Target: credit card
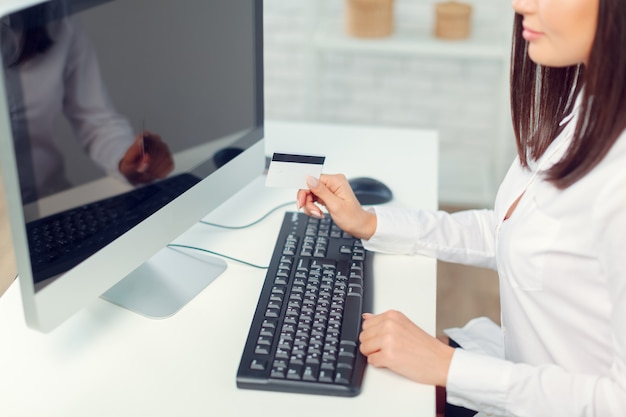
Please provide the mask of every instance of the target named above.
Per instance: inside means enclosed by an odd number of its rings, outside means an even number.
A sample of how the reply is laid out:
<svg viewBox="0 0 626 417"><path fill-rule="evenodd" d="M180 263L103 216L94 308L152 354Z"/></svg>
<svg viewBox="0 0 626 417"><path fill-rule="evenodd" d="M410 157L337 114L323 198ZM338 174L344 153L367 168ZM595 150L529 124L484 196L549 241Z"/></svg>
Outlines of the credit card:
<svg viewBox="0 0 626 417"><path fill-rule="evenodd" d="M307 175L317 178L321 175L326 156L280 153L274 153L268 169L265 185L268 187L301 189L307 189L306 180Z"/></svg>

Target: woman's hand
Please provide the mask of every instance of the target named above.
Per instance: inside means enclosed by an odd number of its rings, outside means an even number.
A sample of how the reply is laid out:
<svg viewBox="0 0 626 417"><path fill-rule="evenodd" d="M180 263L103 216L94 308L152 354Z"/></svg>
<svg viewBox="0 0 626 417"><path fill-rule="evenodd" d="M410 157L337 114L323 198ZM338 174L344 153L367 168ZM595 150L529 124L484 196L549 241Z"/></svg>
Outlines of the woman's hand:
<svg viewBox="0 0 626 417"><path fill-rule="evenodd" d="M148 183L158 179L164 178L173 170L174 164L172 156L168 146L158 135L145 132L138 135L135 141L126 152L119 164L119 170L127 179L132 184Z"/></svg>
<svg viewBox="0 0 626 417"><path fill-rule="evenodd" d="M315 203L325 206L333 220L341 229L357 238L368 239L373 235L376 229L376 215L363 209L353 192L345 176L340 174L330 175L322 174L319 180L312 177L307 177L308 190L299 190L297 196L298 208L303 208L304 212L312 217L323 218L323 213Z"/></svg>
<svg viewBox="0 0 626 417"><path fill-rule="evenodd" d="M401 313L396 311L388 311L379 315L365 314L360 337L360 350L368 359L368 363L374 366L387 368L416 382L446 387L447 376L454 349L434 337L430 336Z"/></svg>

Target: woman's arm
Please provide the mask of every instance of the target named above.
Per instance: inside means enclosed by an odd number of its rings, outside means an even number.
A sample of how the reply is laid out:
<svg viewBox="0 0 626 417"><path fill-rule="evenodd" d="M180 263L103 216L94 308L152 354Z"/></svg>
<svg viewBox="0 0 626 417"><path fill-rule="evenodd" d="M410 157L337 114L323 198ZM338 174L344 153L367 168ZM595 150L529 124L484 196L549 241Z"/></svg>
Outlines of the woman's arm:
<svg viewBox="0 0 626 417"><path fill-rule="evenodd" d="M616 365L609 375L600 376L567 371L555 365L539 365L535 366L507 361L484 355L477 354L457 349L452 358L447 380L447 401L453 404L502 416L565 417L617 417L624 416L626 412L626 371L622 365Z"/></svg>
<svg viewBox="0 0 626 417"><path fill-rule="evenodd" d="M391 206L379 206L371 210L363 210L350 187L346 177L340 174L334 175L322 174L319 180L312 178L308 179L309 190L298 190L298 207L303 209L308 215L319 217L323 215L318 205L324 206L337 225L345 231L364 240L364 245L367 249L383 252L405 254L421 254L436 257L442 260L495 269L495 225L493 212L489 210L471 210L451 214L441 211L417 210L404 209Z"/></svg>
<svg viewBox="0 0 626 417"><path fill-rule="evenodd" d="M374 208L377 219L377 226L375 234L368 240L364 241L364 246L371 250L391 253L414 254L420 254L435 257L444 261L495 269L495 238L496 228L493 211L489 210L470 210L451 213L441 211L402 209L389 206L380 206Z"/></svg>

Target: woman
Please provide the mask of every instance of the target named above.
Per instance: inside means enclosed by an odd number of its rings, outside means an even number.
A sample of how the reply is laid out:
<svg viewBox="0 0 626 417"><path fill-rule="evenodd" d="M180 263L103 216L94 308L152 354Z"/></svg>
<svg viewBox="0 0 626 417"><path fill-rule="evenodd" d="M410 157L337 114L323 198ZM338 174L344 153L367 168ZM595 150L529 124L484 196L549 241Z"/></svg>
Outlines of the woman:
<svg viewBox="0 0 626 417"><path fill-rule="evenodd" d="M493 415L520 416L626 416L626 168L626 54L622 53L626 38L626 3L622 0L513 0L515 16L511 79L511 103L518 154L500 187L493 210L474 210L451 214L379 206L367 212L359 206L343 175L323 175L319 181L309 178L309 190L299 190L298 205L315 218L323 215L316 203L322 204L343 229L362 239L367 249L390 252L427 254L443 260L498 269L500 281L504 359L451 347L422 331L398 311L364 315L360 349L373 366L389 368L415 381L447 388L448 402Z"/></svg>

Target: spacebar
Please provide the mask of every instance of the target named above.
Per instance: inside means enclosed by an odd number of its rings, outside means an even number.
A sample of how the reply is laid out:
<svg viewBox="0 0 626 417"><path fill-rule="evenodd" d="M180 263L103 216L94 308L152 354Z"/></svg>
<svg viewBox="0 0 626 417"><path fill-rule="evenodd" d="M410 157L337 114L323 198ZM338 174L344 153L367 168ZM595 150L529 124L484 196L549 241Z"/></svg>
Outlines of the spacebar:
<svg viewBox="0 0 626 417"><path fill-rule="evenodd" d="M356 345L359 336L362 311L362 296L357 293L349 293L344 308L343 319L341 333L341 342L352 342Z"/></svg>

